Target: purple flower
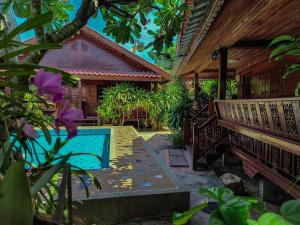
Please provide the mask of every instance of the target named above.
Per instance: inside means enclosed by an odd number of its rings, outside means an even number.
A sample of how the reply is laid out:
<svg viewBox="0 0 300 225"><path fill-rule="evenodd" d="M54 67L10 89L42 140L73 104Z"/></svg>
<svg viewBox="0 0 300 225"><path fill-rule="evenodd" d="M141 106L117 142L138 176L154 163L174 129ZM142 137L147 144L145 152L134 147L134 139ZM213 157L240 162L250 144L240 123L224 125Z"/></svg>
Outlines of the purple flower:
<svg viewBox="0 0 300 225"><path fill-rule="evenodd" d="M34 78L34 83L37 87L38 89L38 94L41 95L47 94L53 96L53 101L55 102L59 101L63 99L64 90L62 86L62 79L61 74L57 74L50 72L46 72L42 69L40 69Z"/></svg>
<svg viewBox="0 0 300 225"><path fill-rule="evenodd" d="M74 121L83 119L83 114L82 110L75 109L71 108L69 108L69 102L65 101L63 103L63 107L57 113L57 117L55 123L55 129L57 134L58 134L60 130L59 128L59 124L63 124L68 132L68 139L69 139L77 135L77 127Z"/></svg>
<svg viewBox="0 0 300 225"><path fill-rule="evenodd" d="M24 133L27 137L34 138L38 138L39 136L39 135L32 125L27 122L25 118L21 118L17 120L17 123L18 127L22 127Z"/></svg>

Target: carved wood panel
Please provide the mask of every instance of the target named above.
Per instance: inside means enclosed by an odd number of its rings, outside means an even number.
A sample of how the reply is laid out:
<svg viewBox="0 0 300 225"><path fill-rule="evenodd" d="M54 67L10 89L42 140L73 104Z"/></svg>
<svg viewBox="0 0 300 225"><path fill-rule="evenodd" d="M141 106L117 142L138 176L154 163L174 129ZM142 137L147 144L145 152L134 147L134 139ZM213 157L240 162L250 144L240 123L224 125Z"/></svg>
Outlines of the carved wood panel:
<svg viewBox="0 0 300 225"><path fill-rule="evenodd" d="M221 120L227 121L262 131L266 132L273 135L283 137L300 143L300 100L299 96L294 98L263 99L239 100L216 100L215 104L218 114L218 119Z"/></svg>
<svg viewBox="0 0 300 225"><path fill-rule="evenodd" d="M98 104L97 101L97 86L95 85L85 85L85 96L84 96L86 100L87 104L87 110L86 115L89 116L95 116L96 114L96 109Z"/></svg>

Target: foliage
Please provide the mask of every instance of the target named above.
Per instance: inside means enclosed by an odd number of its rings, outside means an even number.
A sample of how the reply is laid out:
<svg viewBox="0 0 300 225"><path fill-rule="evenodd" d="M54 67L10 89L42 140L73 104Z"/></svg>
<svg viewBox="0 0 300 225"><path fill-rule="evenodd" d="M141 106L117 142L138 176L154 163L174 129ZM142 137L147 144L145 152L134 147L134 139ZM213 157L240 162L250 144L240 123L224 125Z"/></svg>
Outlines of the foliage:
<svg viewBox="0 0 300 225"><path fill-rule="evenodd" d="M227 99L231 99L235 96L237 95L237 80L235 79L229 79L231 80L227 80L226 85L226 97Z"/></svg>
<svg viewBox="0 0 300 225"><path fill-rule="evenodd" d="M14 39L19 35L19 34L47 23L52 19L52 13L47 13L31 18L19 26L7 32L6 17L7 7L2 7L1 18L1 23L5 25L0 29L0 88L0 199L0 205L6 207L0 207L1 224L21 224L30 225L34 216L40 215L45 213L53 215L57 201L54 197L58 191L57 173L61 172L63 166L73 154L63 155L59 154L60 149L69 141L58 138L52 141L49 129L53 129L55 121L59 119L59 110L56 116L45 116L40 108L49 108L50 104L45 100L45 92L51 96L55 94L54 89L43 89L44 93L41 92L43 86L37 86L37 70L42 68L40 76L56 76L60 79L56 81L60 85L56 91L62 90L61 79L65 85L76 86L78 82L79 78L54 68L44 67L30 63L17 63L13 61L15 57L26 53L61 47L57 44L48 44L26 45ZM41 129L49 144L54 143L53 147L48 151L41 146L45 154L45 161L41 162L37 157L37 152L34 146L39 144L36 139L37 133L35 128ZM90 176L94 181L99 189L100 185L94 176L81 169L76 168L75 175L81 178L82 174ZM37 163L33 162L32 158L37 158ZM54 82L47 79L48 83ZM72 112L76 109L68 109ZM74 121L67 121L71 123Z"/></svg>
<svg viewBox="0 0 300 225"><path fill-rule="evenodd" d="M217 97L218 85L217 80L211 79L207 80L204 80L201 85L200 95L202 99L207 99L207 100L216 98ZM227 99L231 99L233 96L237 95L237 80L235 79L231 79L226 81L226 97Z"/></svg>
<svg viewBox="0 0 300 225"><path fill-rule="evenodd" d="M275 59L276 61L281 60L286 56L294 56L296 57L300 55L300 37L293 37L289 35L282 35L277 37L270 43L269 47L275 47L275 48L270 55L270 59ZM289 66L283 76L283 78L285 78L290 74L294 73L300 69L300 62L296 62ZM300 81L296 86L295 95L299 96L300 85Z"/></svg>
<svg viewBox="0 0 300 225"><path fill-rule="evenodd" d="M191 97L190 97L187 89L182 79L177 77L176 77L174 82L173 84L176 90L178 98L173 104L168 113L168 127L174 130L177 130L182 128L183 119L191 117L192 101Z"/></svg>
<svg viewBox="0 0 300 225"><path fill-rule="evenodd" d="M176 84L179 82L174 78L174 80L156 92L150 91L148 92L128 83L120 83L113 87L106 88L103 93L103 100L100 106L97 108L97 112L100 116L103 122L112 122L112 124L124 125L125 117L132 115L133 112L139 110L144 110L148 117L142 121L137 121L143 123L145 128L151 125L154 129L159 130L165 125L168 120L170 109L176 104L177 104L182 95L184 86ZM188 113L187 109L184 114L185 115L189 114ZM186 107L184 102L181 107ZM177 118L173 117L175 121Z"/></svg>
<svg viewBox="0 0 300 225"><path fill-rule="evenodd" d="M176 148L180 148L184 147L183 133L182 130L178 129L179 130L172 130L172 132L170 136L170 139L173 144L174 147Z"/></svg>
<svg viewBox="0 0 300 225"><path fill-rule="evenodd" d="M12 2L13 8L17 16L26 19L30 18L34 15L38 15L42 13L52 12L53 16L52 20L35 30L40 43L47 43L60 42L73 35L86 24L91 17L96 18L98 14L102 14L100 18L105 21L105 26L103 31L109 36L113 38L116 42L124 44L130 42L136 45L136 48L140 49L152 48L156 53L160 53L173 46L174 38L181 30L181 25L185 20L185 16L183 12L188 9L187 4L177 0L131 0L119 1L105 0L101 1L83 0L74 18L71 22L67 11L73 11L74 7L69 0L65 1L55 0L40 1L20 0L7 1ZM153 37L151 42L146 45L139 40L144 29ZM155 27L148 28L151 19Z"/></svg>
<svg viewBox="0 0 300 225"><path fill-rule="evenodd" d="M103 101L100 107L98 107L97 112L106 119L110 119L112 120L116 119L120 120L120 125L123 125L126 116L130 116L131 112L135 109L136 99L138 96L136 95L137 89L133 86L127 83L122 83L118 84L114 87L106 88L103 93Z"/></svg>
<svg viewBox="0 0 300 225"><path fill-rule="evenodd" d="M174 213L173 218L173 225L181 225L185 224L197 213L204 209L209 207L208 201L212 200L216 202L217 208L212 211L209 221L209 225L280 225L295 225L300 223L299 206L300 208L300 200L293 200L285 202L282 206L280 210L281 214L270 212L263 212L261 216L256 220L251 217L250 210L254 208L260 209L262 212L263 204L259 202L254 198L237 196L234 196L233 192L229 189L225 188L213 187L215 188L200 188L199 193L206 196L207 200L203 201L198 205L183 213Z"/></svg>
<svg viewBox="0 0 300 225"><path fill-rule="evenodd" d="M217 96L217 92L218 88L217 80L210 79L212 80L204 80L201 85L200 95L205 99L213 99Z"/></svg>
<svg viewBox="0 0 300 225"><path fill-rule="evenodd" d="M167 49L163 52L160 53L162 54L157 54L153 52L150 52L148 53L150 56L154 61L156 65L162 68L166 71L170 73L172 72L173 67L176 57L176 46L173 46Z"/></svg>

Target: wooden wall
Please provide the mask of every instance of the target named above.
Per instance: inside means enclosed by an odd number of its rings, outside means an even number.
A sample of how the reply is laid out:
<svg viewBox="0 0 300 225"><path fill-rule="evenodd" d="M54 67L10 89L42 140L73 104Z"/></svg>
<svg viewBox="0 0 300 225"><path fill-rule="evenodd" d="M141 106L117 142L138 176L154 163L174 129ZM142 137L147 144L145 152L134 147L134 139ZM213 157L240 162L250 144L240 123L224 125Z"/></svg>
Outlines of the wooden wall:
<svg viewBox="0 0 300 225"><path fill-rule="evenodd" d="M102 81L86 80L82 80L78 88L71 88L69 87L65 88L65 98L69 100L71 103L72 107L80 108L84 110L85 116L96 116L95 110L100 103L99 104L97 93L97 86L100 86L104 88L109 87L115 86L116 84L122 82L120 81ZM129 82L132 84L147 91L151 91L151 82L146 82L140 81L142 82ZM157 84L153 86L155 87L156 86L157 88Z"/></svg>
<svg viewBox="0 0 300 225"><path fill-rule="evenodd" d="M295 72L284 79L283 76L285 73L286 69L294 60L289 60L282 62L277 62L266 60L244 69L239 72L240 80L238 87L238 98L270 98L291 97L295 96L295 91L297 83L300 82L300 71Z"/></svg>

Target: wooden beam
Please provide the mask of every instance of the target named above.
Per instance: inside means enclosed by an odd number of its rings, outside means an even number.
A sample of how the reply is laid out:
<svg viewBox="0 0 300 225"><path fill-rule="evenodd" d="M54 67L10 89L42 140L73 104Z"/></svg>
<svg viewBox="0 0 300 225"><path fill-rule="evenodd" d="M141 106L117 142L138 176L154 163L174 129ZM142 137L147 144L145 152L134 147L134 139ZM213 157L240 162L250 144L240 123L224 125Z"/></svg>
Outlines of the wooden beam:
<svg viewBox="0 0 300 225"><path fill-rule="evenodd" d="M218 79L219 75L219 70L217 69L207 69L200 72L198 72L198 75L199 79ZM228 68L227 73L227 78L234 78L234 77L236 74L236 70L232 68ZM188 75L186 75L185 80L194 79L194 75L195 73Z"/></svg>
<svg viewBox="0 0 300 225"><path fill-rule="evenodd" d="M229 48L267 48L268 46L271 42L271 40L240 40L238 41Z"/></svg>
<svg viewBox="0 0 300 225"><path fill-rule="evenodd" d="M219 69L218 86L218 99L225 99L226 95L226 87L227 71L227 67L228 49L226 48L220 48L219 53Z"/></svg>
<svg viewBox="0 0 300 225"><path fill-rule="evenodd" d="M222 120L218 120L218 124L231 130L239 133L252 138L260 141L274 146L296 155L300 156L300 144L280 137L275 136L256 130L239 125L238 124Z"/></svg>
<svg viewBox="0 0 300 225"><path fill-rule="evenodd" d="M199 83L199 77L198 73L195 73L194 82L194 95L195 95L194 97L198 107L198 111L200 109L199 104L199 95L200 91L199 88L200 90Z"/></svg>
<svg viewBox="0 0 300 225"><path fill-rule="evenodd" d="M255 168L258 172L279 186L288 193L295 197L299 199L300 197L300 186L292 182L279 174L273 172L275 171L271 169L258 162L254 159L253 159L249 156L243 151L235 146L231 146L231 152L243 161L243 164L245 161L248 165L249 163L253 169Z"/></svg>
<svg viewBox="0 0 300 225"><path fill-rule="evenodd" d="M197 123L194 123L193 126L193 133L192 154L192 168L193 170L197 170L198 166L198 160L200 155L199 140L199 127Z"/></svg>

